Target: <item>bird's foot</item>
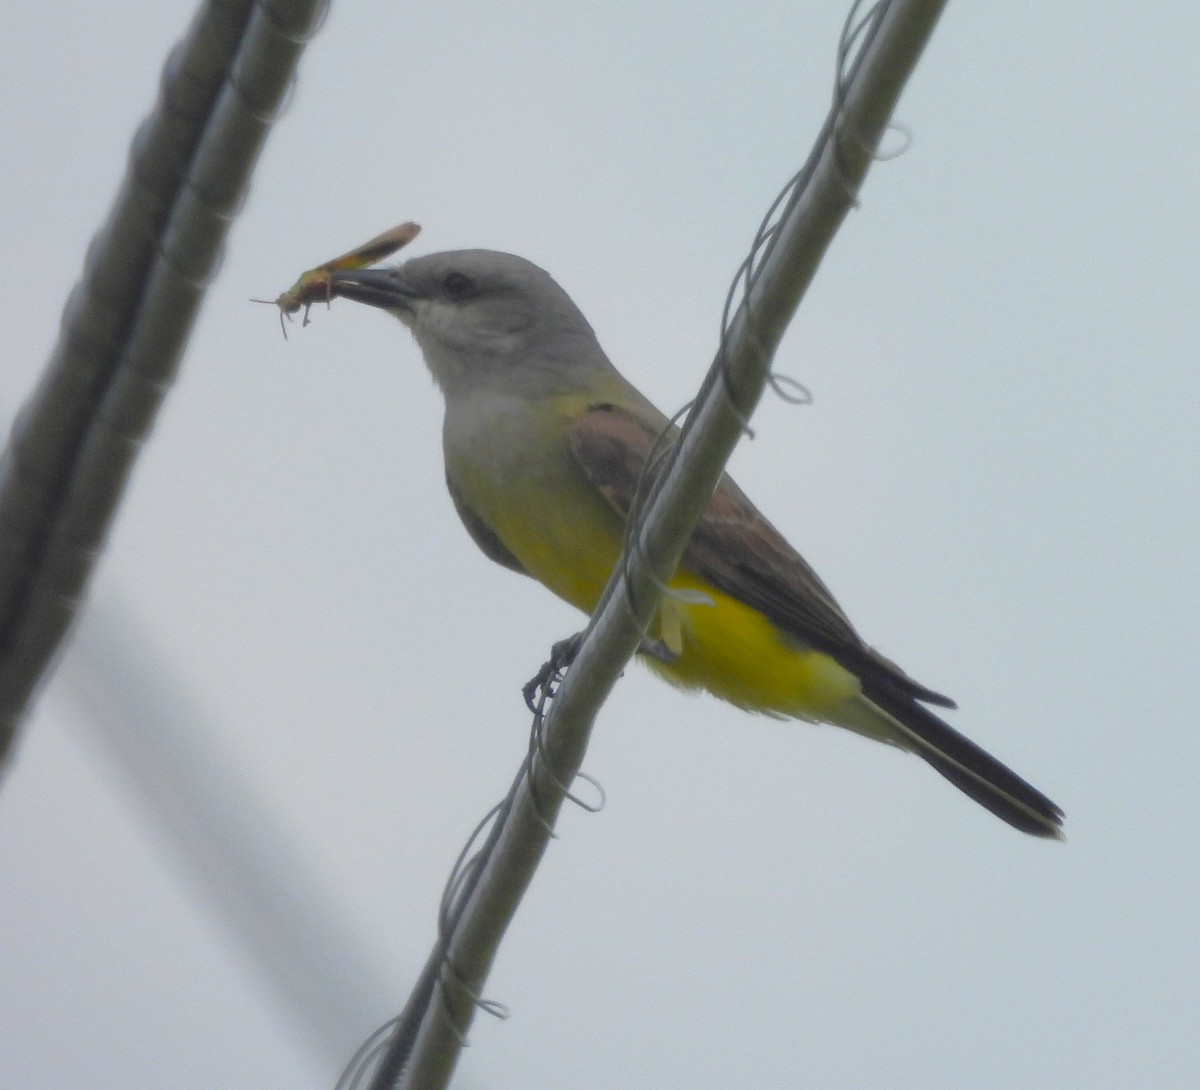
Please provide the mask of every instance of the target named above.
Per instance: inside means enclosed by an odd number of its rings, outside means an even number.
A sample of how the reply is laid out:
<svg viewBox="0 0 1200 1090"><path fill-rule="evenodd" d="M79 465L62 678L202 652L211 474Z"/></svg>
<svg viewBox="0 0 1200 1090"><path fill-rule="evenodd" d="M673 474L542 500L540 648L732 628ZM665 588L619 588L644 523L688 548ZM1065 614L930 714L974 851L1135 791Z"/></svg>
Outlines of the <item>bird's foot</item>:
<svg viewBox="0 0 1200 1090"><path fill-rule="evenodd" d="M567 638L559 641L552 646L550 657L539 670L523 687L522 691L525 702L531 712L538 714L545 699L552 697L565 671L574 660L582 642L583 632L579 632Z"/></svg>

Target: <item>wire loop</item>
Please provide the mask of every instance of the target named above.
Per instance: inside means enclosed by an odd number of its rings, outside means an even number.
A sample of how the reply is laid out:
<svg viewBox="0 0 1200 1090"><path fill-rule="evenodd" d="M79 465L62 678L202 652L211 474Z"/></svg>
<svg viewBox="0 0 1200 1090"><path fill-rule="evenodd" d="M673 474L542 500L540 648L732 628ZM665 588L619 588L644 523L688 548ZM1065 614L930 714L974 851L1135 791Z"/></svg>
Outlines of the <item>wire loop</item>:
<svg viewBox="0 0 1200 1090"><path fill-rule="evenodd" d="M555 646L550 658L522 690L532 717L527 751L510 791L477 825L458 856L444 889L438 913L438 1000L460 1045L467 1045L466 1034L451 1005L448 988L452 980L472 1006L502 1019L510 1013L504 1004L481 997L453 963L447 952L459 917L514 806L519 786L527 783L534 816L551 838L555 835L542 792L548 783L560 792L563 799L595 814L607 804L604 789L594 777L581 771L574 775L596 790L599 800L590 804L572 792L556 772L547 748L544 727L547 711L580 644L582 634ZM704 398L715 381L721 383L727 408L749 438L755 437L748 418L754 404L747 405L730 369L730 345L736 321L744 323L740 332L763 371L766 386L788 405L810 405L814 398L801 381L775 371L753 302L755 289L779 236L781 223L801 198L818 165L812 157L779 190L758 225L746 255L733 276L721 312L716 364L699 397ZM834 165L852 203L857 206L857 189L845 167L842 151L854 140L876 160L888 160L904 153L911 144L911 133L901 125L888 126L902 136L900 149L885 153L877 146L865 149L860 134L843 129L845 96L871 29L883 15L883 0L866 7L867 0L854 0L839 38L831 118ZM631 572L632 558L644 555L644 544L636 530L646 504L679 455L680 441L688 432L693 401L679 409L656 436L638 475L627 514L621 561L624 604L645 642L662 643L648 638L654 617L641 622ZM361 1045L340 1079L336 1090L356 1090L388 1045L393 1030L403 1036L405 1015L384 1024ZM700 590L672 586L647 565L648 580L667 600L684 605L713 605L713 599ZM474 847L489 824L492 832L477 852ZM388 1057L402 1066L406 1058L402 1039L398 1057Z"/></svg>

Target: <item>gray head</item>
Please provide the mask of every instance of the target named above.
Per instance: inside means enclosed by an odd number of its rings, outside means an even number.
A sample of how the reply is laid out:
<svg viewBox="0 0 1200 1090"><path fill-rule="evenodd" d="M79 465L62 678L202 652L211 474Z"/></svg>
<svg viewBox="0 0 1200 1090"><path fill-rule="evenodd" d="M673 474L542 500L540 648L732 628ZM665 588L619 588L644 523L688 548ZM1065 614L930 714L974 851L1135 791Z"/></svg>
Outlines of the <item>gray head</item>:
<svg viewBox="0 0 1200 1090"><path fill-rule="evenodd" d="M436 381L449 396L484 386L516 390L535 382L544 388L577 385L582 375L612 369L584 316L548 273L527 260L511 254L485 250L461 250L422 256L390 269L333 270L332 294L388 310L410 328Z"/></svg>

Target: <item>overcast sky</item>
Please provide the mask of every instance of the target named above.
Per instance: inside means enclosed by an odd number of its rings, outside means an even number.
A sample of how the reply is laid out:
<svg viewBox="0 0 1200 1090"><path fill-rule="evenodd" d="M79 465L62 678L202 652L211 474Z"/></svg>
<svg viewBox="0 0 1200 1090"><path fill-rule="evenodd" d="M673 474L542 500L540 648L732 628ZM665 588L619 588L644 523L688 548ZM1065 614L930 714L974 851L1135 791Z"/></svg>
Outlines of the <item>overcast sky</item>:
<svg viewBox="0 0 1200 1090"><path fill-rule="evenodd" d="M784 343L776 365L812 390L810 408L767 398L732 466L741 484L818 569L867 640L961 705L952 721L1065 807L1067 844L1026 839L969 802L918 761L832 729L774 722L671 690L634 665L601 715L585 768L604 783L609 806L597 816L569 809L486 988L513 1018L478 1020L461 1071L471 1087L954 1087L1180 1087L1195 1078L1200 975L1197 672L1200 350L1197 332L1200 18L1190 7L1150 18L1134 5L951 4L897 112L913 139L901 157L877 165ZM358 1039L399 1007L432 939L438 895L464 837L507 787L526 744L520 685L581 618L533 584L484 560L460 526L442 484L439 398L408 335L385 315L341 302L283 340L274 311L246 301L285 289L301 271L407 218L425 227L411 253L478 245L520 253L546 267L582 306L616 365L669 412L690 398L713 354L724 292L769 201L807 153L828 105L843 4L401 4L339 3L303 59L295 101L270 140L173 390L138 466L94 585L86 633L43 693L0 790L0 1053L12 1086L328 1088ZM49 0L0 12L0 163L8 296L0 409L11 420L54 343L60 310L121 177L132 132L151 106L164 56L190 20L191 6L138 0L113 8ZM347 956L365 960L359 991L328 997L354 1028L314 1035L247 946L105 740L101 690L123 659L161 707L162 726L257 795L245 837L285 842L274 858Z"/></svg>

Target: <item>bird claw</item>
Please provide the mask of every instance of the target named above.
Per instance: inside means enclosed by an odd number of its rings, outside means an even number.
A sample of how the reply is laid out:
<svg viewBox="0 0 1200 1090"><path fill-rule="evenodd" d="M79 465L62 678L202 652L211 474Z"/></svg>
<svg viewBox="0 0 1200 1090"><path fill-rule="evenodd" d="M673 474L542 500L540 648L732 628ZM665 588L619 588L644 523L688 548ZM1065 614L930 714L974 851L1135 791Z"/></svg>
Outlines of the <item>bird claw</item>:
<svg viewBox="0 0 1200 1090"><path fill-rule="evenodd" d="M577 654L584 634L580 632L553 644L550 657L539 670L521 689L526 705L532 713L539 714L545 699L553 696L565 670L570 666Z"/></svg>

